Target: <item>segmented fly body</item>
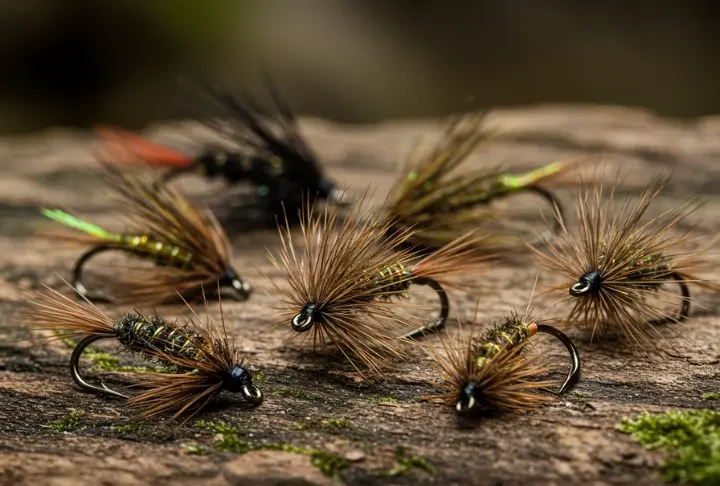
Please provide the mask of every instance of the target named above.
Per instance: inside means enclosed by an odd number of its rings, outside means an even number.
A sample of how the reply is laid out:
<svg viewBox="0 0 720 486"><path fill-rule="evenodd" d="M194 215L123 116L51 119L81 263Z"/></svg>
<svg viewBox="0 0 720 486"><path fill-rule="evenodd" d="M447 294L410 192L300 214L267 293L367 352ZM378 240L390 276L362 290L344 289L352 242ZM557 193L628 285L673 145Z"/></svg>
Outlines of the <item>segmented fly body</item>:
<svg viewBox="0 0 720 486"><path fill-rule="evenodd" d="M550 395L537 393L548 388L553 382L541 379L548 370L541 355L525 356L524 352L532 337L538 333L548 333L560 340L567 349L571 358L571 368L558 393L563 393L574 386L580 375L580 364L579 353L570 339L555 327L513 314L498 325L490 328L478 336L459 334L456 345L444 343L444 354L431 354L444 372L444 380L440 385L447 393L425 397L425 399L441 399L444 404L455 407L457 413L464 414L492 411L519 411L531 409L552 399Z"/></svg>
<svg viewBox="0 0 720 486"><path fill-rule="evenodd" d="M255 193L248 201L234 201L228 204L237 213L260 211L272 223L286 210L291 217L300 209L303 197L325 199L334 204L344 204L348 202L344 192L326 175L321 163L300 132L295 115L269 76L265 76L265 83L274 105L272 109L263 108L249 93L237 97L201 82L195 89L223 116L202 120L213 132L235 145L236 149L207 147L196 157L186 156L171 149L157 145L135 134L116 128L100 127L96 131L106 143L123 145L129 149L133 157L115 160L126 165L139 161L152 166L170 167L159 182L166 183L183 174L200 173L209 179L221 178L230 184L246 181L254 185Z"/></svg>
<svg viewBox="0 0 720 486"><path fill-rule="evenodd" d="M223 391L240 394L253 405L259 405L263 394L253 384L251 374L236 345L227 335L223 317L219 327L210 317L202 325L196 315L183 324L156 316L149 316L136 312L126 314L116 320L111 319L88 301L77 302L49 288L42 292L33 292L28 300L31 307L20 316L20 322L31 327L54 331L61 338L81 337L70 358L71 376L79 387L86 391L128 399L128 405L146 417L173 412L173 417L196 413ZM118 342L121 351L138 354L147 360L162 364L168 369L168 373L140 373L135 376L136 385L143 390L131 397L107 387L89 384L80 376L79 365L82 353L93 342L112 338Z"/></svg>
<svg viewBox="0 0 720 486"><path fill-rule="evenodd" d="M239 277L232 266L230 246L226 235L215 218L209 212L201 213L176 191L165 186L156 187L142 178L120 173L108 166L104 172L105 181L122 206L116 214L118 220L126 222L126 231L111 231L57 209L43 209L42 213L49 218L79 232L53 236L93 246L78 259L73 270L72 284L81 295L96 301L111 300L100 292L90 293L83 282L83 270L86 263L97 254L112 251L119 251L137 258L154 262L155 268L125 267L110 278L116 284L118 295L114 296L114 301L150 304L164 303L177 298L176 290L189 299L199 298L201 287L213 288L218 280L221 286L231 288L239 299L246 299L251 291L250 285Z"/></svg>
<svg viewBox="0 0 720 486"><path fill-rule="evenodd" d="M324 212L313 215L311 207L307 206L301 218L303 254L296 253L292 231L285 226L280 229L283 246L278 256L271 255L271 259L287 280L289 288L274 282L284 296L281 312L297 332L312 331L313 342L322 347L332 343L352 360L351 354L360 359L369 369L377 371L392 358L400 357L398 334L403 327L413 326L416 321L407 308L395 298L406 295L412 285L428 285L439 295L441 311L439 319L405 334L404 338L414 338L439 329L444 325L449 313L449 303L445 287L463 288L458 276L467 275L476 276L483 271L491 257L479 255L473 250L482 238L471 234L465 235L426 257L420 258L410 250L398 248L412 236L412 230L395 231L392 237L387 237L392 223L382 211L364 211L358 204L347 218L340 222L336 208L326 208Z"/></svg>
<svg viewBox="0 0 720 486"><path fill-rule="evenodd" d="M393 219L393 229L413 227L415 232L409 243L431 250L439 248L466 232L479 227L499 217L498 211L491 208L488 203L522 192L532 192L547 200L559 212L563 208L552 193L541 184L568 170L568 164L556 162L523 174L510 174L497 167L480 168L462 173L458 172L473 151L483 142L491 137L490 132L481 128L484 114L474 114L463 117L459 117L450 124L433 150L423 153L418 149L411 156L402 175L393 188L385 208ZM498 235L487 241L507 246L507 238L503 239Z"/></svg>
<svg viewBox="0 0 720 486"><path fill-rule="evenodd" d="M700 235L694 230L681 230L680 227L697 206L697 202L692 200L653 218L646 218L645 214L666 183L664 178L655 178L643 191L635 203L629 198L617 209L614 205L614 188L609 195L601 187L583 188L576 209L580 222L580 229L572 233L558 215L563 231L559 238L548 244L546 252L535 249L540 264L549 271L567 276L569 282L562 287L575 302L567 321L590 327L593 333L601 336L609 332L620 332L628 341L639 344L652 344L658 324L680 322L688 318L691 304L690 285L696 285L718 290L717 286L693 274L700 269L703 250L687 250L684 246L698 244ZM666 287L673 283L677 284L681 290L679 310L675 314L669 313L665 304L668 299L677 300Z"/></svg>

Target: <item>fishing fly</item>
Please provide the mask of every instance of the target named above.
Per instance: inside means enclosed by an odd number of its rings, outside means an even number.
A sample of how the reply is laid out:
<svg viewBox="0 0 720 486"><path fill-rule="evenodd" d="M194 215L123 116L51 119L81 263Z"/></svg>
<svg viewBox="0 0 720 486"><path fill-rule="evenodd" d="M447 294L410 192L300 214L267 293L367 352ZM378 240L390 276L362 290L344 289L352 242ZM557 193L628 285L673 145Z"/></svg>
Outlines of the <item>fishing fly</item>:
<svg viewBox="0 0 720 486"><path fill-rule="evenodd" d="M533 193L539 195L562 214L563 207L553 193L541 184L568 170L568 163L555 162L523 174L510 174L497 167L476 169L468 172L456 173L458 169L466 162L470 154L483 142L491 138L491 132L482 129L483 112L456 118L450 123L432 151L423 153L418 146L406 162L404 172L392 189L386 208L394 221L392 229L412 227L416 230L409 243L431 250L441 247L466 232L492 220L497 220L498 212L488 207L491 202L520 193ZM559 224L554 231L559 231Z"/></svg>
<svg viewBox="0 0 720 486"><path fill-rule="evenodd" d="M578 351L572 341L562 331L537 319L530 318L526 313L526 318L513 313L498 325L491 327L479 336L467 335L460 331L455 345L443 341L444 353L431 352L431 355L444 372L443 381L439 386L447 393L422 397L427 400L440 399L445 405L454 407L458 414L471 415L497 411L528 411L553 399L551 395L537 393L548 388L554 382L540 379L549 371L541 355L526 356L524 352L533 336L539 333L547 333L558 339L568 350L571 360L571 366L567 376L556 394L561 394L571 389L577 382L580 376L580 360Z"/></svg>
<svg viewBox="0 0 720 486"><path fill-rule="evenodd" d="M579 231L570 233L561 215L556 216L563 229L559 238L547 244L547 252L534 249L540 264L549 271L566 276L570 282L556 289L564 289L575 302L567 321L590 327L593 336L619 331L629 341L640 344L651 344L656 325L682 322L689 317L691 301L689 284L693 284L718 290L709 282L691 274L698 266L700 251L692 252L680 250L685 245L699 242L693 230L681 230L687 218L698 206L697 200L691 200L644 222L646 213L667 182L667 178L655 177L642 192L636 202L629 198L613 213L615 188L609 194L600 186L582 188L576 209L580 224ZM673 284L679 287L681 298L679 310L674 314L668 312L665 298L672 294L666 287Z"/></svg>
<svg viewBox="0 0 720 486"><path fill-rule="evenodd" d="M264 79L275 109L265 109L249 94L239 97L218 90L204 83L198 88L205 98L230 119L215 118L204 121L213 131L236 145L238 150L208 147L196 157L186 156L171 149L157 145L139 136L123 130L107 127L98 128L97 133L108 142L125 144L137 156L129 160L141 160L151 165L171 168L161 178L161 183L166 183L183 174L199 172L209 179L220 177L230 184L246 181L254 185L256 189L257 205L262 205L274 224L274 217L282 215L283 206L288 209L299 209L304 193L336 204L344 204L348 202L344 191L338 188L334 182L326 176L320 162L300 132L295 114L268 75Z"/></svg>
<svg viewBox="0 0 720 486"><path fill-rule="evenodd" d="M198 299L202 286L211 287L219 280L220 286L232 289L237 298L244 300L250 296L251 286L237 275L231 264L231 251L227 236L218 222L209 211L203 212L196 209L178 192L166 186L156 187L145 179L120 172L106 164L102 172L107 186L121 204L116 217L128 224L123 232L111 231L58 209L42 209L42 215L78 231L77 233L55 235L51 237L92 245L77 261L72 272L72 284L79 294L93 301L112 301L101 292L90 292L83 282L83 269L89 260L101 253L118 251L138 259L154 262L154 268L125 267L113 277L120 293L113 301L160 304L177 299L176 289L186 299Z"/></svg>
<svg viewBox="0 0 720 486"><path fill-rule="evenodd" d="M148 316L135 311L113 321L88 300L77 302L47 287L44 292L33 292L28 300L31 307L24 312L19 319L23 324L36 328L55 331L59 338L82 338L75 347L70 359L70 373L76 384L85 391L126 399L128 406L138 411L144 418L173 412L175 418L187 413L194 415L224 391L239 394L253 406L259 405L263 397L261 392L253 383L251 374L234 341L228 337L221 305L220 310L220 327L209 314L204 325L192 309L192 316L183 324L168 321L155 315ZM80 374L80 359L83 352L91 343L106 339L116 340L121 351L137 355L166 367L168 373L144 373L135 377L141 391L131 397L109 388L103 383L99 386L88 383Z"/></svg>
<svg viewBox="0 0 720 486"><path fill-rule="evenodd" d="M284 294L280 311L295 332L301 333L312 331L313 345L324 348L333 343L351 362L355 356L372 371L378 371L392 359L402 357L399 347L403 341L437 331L444 326L449 314L449 302L445 287L462 288L462 283L456 278L465 275L478 275L492 257L472 251L481 238L472 234L465 235L420 260L411 250L397 249L413 235L412 230L401 230L386 238L392 224L383 211L361 210L362 200L342 222L338 222L338 210L333 207L313 215L311 205L306 206L301 217L302 242L304 246L301 255L296 252L291 230L280 226L282 246L278 256L270 255L272 262L284 275L289 285L284 287L275 283L276 288ZM412 285L427 285L436 292L440 302L440 316L432 322L415 329L398 339L399 329L413 327L415 320L407 308L397 300L407 295Z"/></svg>

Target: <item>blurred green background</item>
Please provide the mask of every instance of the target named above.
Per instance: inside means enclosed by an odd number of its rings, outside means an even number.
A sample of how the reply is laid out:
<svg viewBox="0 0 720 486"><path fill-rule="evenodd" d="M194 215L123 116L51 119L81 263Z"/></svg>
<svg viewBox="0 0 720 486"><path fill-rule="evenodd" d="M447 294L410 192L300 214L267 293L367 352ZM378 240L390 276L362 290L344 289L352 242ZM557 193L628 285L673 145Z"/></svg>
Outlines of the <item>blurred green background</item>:
<svg viewBox="0 0 720 486"><path fill-rule="evenodd" d="M270 70L298 112L348 122L371 122L389 118L442 115L466 107L469 96L482 106L559 102L601 103L644 106L666 115L688 117L720 112L720 69L717 62L720 46L713 6L710 2L657 1L653 2L526 0L448 1L272 0L200 1L178 0L15 0L0 3L0 132L19 132L59 125L87 126L101 122L139 128L153 121L196 114L186 103L187 94L177 88L176 78L179 73L198 73L228 89L250 85L259 62Z"/></svg>

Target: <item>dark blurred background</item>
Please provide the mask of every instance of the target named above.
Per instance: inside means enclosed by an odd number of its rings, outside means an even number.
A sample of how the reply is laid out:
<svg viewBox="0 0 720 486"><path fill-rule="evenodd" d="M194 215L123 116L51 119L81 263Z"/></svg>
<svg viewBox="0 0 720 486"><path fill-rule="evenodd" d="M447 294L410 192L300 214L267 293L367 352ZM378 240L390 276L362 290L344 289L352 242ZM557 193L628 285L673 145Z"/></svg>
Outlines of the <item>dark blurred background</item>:
<svg viewBox="0 0 720 486"><path fill-rule="evenodd" d="M644 106L668 116L689 117L720 112L720 32L712 2L638 1L488 0L484 1L236 0L193 1L189 0L15 0L0 2L0 132L20 132L58 125L88 126L101 121L138 129L151 122L190 115L186 93L177 88L178 73L200 74L224 87L239 88L250 84L259 62L271 71L298 112L348 122L370 122L394 117L435 116L461 109L470 97L483 106L565 102L597 103Z"/></svg>

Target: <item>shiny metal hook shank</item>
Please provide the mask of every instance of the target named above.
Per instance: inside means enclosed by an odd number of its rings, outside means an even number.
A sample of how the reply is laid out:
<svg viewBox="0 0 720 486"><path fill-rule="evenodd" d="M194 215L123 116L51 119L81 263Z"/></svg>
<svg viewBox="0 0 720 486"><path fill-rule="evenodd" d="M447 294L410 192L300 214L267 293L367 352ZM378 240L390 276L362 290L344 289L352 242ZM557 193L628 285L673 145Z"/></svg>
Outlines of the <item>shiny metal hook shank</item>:
<svg viewBox="0 0 720 486"><path fill-rule="evenodd" d="M417 328L402 336L401 339L413 339L425 336L425 335L437 332L445 326L449 313L449 300L445 291L441 285L436 281L428 278L419 277L412 280L412 284L423 285L431 287L438 295L440 302L440 316L436 319L434 323Z"/></svg>
<svg viewBox="0 0 720 486"><path fill-rule="evenodd" d="M652 320L648 323L652 325L660 325L674 323L679 323L685 321L689 316L691 305L689 288L683 276L677 272L672 272L669 276L677 282L681 290L682 300L681 307L677 314L673 316Z"/></svg>
<svg viewBox="0 0 720 486"><path fill-rule="evenodd" d="M92 248L83 254L77 261L72 272L72 285L80 295L89 300L95 302L111 302L113 301L100 292L96 293L90 293L83 283L82 280L84 265L93 257L101 253L109 251L120 250L117 246L104 244Z"/></svg>
<svg viewBox="0 0 720 486"><path fill-rule="evenodd" d="M576 384L580 377L580 371L581 369L579 353L573 342L571 341L569 337L559 330L551 326L543 324L536 324L539 333L546 333L555 337L563 343L570 354L571 360L571 367L565 381L556 394L561 394L569 390Z"/></svg>
<svg viewBox="0 0 720 486"><path fill-rule="evenodd" d="M84 381L79 372L79 362L82 354L86 347L92 343L99 340L113 338L117 336L113 333L98 334L90 335L81 340L76 346L70 358L70 369L71 375L76 384L82 389L86 391L128 399L128 396L108 388L105 384L101 382L102 387L92 385Z"/></svg>

